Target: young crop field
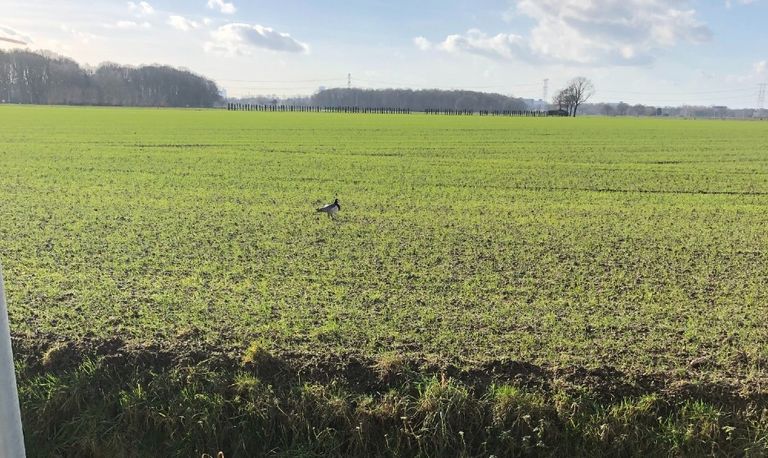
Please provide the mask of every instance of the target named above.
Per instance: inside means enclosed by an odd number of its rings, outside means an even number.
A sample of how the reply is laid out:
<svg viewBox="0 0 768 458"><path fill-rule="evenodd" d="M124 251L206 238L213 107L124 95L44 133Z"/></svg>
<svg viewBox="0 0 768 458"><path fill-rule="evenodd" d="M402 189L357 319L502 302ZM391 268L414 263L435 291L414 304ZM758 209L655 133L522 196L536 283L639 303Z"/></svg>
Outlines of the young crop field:
<svg viewBox="0 0 768 458"><path fill-rule="evenodd" d="M146 456L199 453L342 455L531 454L605 454L664 451L674 454L768 454L768 123L701 120L582 118L517 118L380 115L0 106L0 260L4 268L28 450L41 456L134 456L124 448L144 430ZM334 220L314 210L338 197L342 209ZM368 432L365 421L390 434Z"/></svg>

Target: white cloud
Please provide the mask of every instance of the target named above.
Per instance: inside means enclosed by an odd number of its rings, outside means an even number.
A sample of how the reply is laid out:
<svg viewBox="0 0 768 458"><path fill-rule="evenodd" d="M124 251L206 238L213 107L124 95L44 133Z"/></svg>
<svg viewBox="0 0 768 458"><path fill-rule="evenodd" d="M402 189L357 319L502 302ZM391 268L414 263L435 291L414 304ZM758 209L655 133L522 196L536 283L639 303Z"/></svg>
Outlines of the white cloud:
<svg viewBox="0 0 768 458"><path fill-rule="evenodd" d="M153 14L155 11L153 7L149 3L145 1L141 1L137 3L133 2L134 1L130 1L126 4L128 4L129 9L133 12L138 16L145 16Z"/></svg>
<svg viewBox="0 0 768 458"><path fill-rule="evenodd" d="M133 29L147 29L151 28L151 24L146 21L140 22L125 20L121 20L111 25L105 26L109 28L114 28L130 30Z"/></svg>
<svg viewBox="0 0 768 458"><path fill-rule="evenodd" d="M768 73L768 60L761 60L763 61L756 62L753 67L754 69L755 74L759 75L763 75L767 73Z"/></svg>
<svg viewBox="0 0 768 458"><path fill-rule="evenodd" d="M205 49L212 52L216 52L228 55L250 55L254 49L259 48L279 52L306 53L309 49L308 45L296 40L286 33L278 32L270 28L259 25L253 25L241 23L231 23L220 27L211 32L212 41L205 44Z"/></svg>
<svg viewBox="0 0 768 458"><path fill-rule="evenodd" d="M16 30L6 26L0 25L0 48L8 48L25 46L32 43L31 38L21 33Z"/></svg>
<svg viewBox="0 0 768 458"><path fill-rule="evenodd" d="M170 15L166 23L170 25L175 29L183 31L188 31L199 28L199 23L181 16L177 15Z"/></svg>
<svg viewBox="0 0 768 458"><path fill-rule="evenodd" d="M700 43L708 41L712 35L710 30L698 17L689 0L515 0L515 7L508 17L523 16L535 21L529 34L503 33L490 35L478 30L471 30L466 33L449 36L436 48L451 52L464 52L504 59L517 59L586 65L635 65L651 62L660 49L672 47L681 43Z"/></svg>
<svg viewBox="0 0 768 458"><path fill-rule="evenodd" d="M226 2L223 0L207 0L207 7L210 9L216 9L225 14L233 14L236 12L236 8L233 3Z"/></svg>
<svg viewBox="0 0 768 458"><path fill-rule="evenodd" d="M432 48L432 44L429 40L422 36L418 36L413 39L413 41L417 48L423 51L427 51L431 49Z"/></svg>
<svg viewBox="0 0 768 458"><path fill-rule="evenodd" d="M439 44L438 48L448 52L465 52L493 58L509 59L518 58L530 59L532 57L525 39L518 35L501 33L494 36L490 36L476 29L472 29L463 35L450 35L443 42Z"/></svg>

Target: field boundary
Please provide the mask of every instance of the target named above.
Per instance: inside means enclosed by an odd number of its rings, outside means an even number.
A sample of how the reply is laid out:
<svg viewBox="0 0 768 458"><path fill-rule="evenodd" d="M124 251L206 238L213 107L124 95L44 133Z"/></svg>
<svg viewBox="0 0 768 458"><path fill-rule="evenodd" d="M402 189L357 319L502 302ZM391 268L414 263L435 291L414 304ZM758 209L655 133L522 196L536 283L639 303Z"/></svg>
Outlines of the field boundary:
<svg viewBox="0 0 768 458"><path fill-rule="evenodd" d="M743 406L752 403L768 403L768 394L763 387L766 381L741 382L739 378L708 380L707 362L693 365L684 377L666 373L629 373L610 366L588 368L581 366L545 366L509 359L455 362L438 361L422 355L385 354L377 358L354 353L320 354L308 352L282 351L273 352L257 344L257 350L243 346L206 342L194 333L171 342L155 341L126 341L121 338L87 338L76 341L66 340L64 336L40 335L33 338L15 333L12 337L16 360L22 361L28 373L54 373L74 369L87 360L102 360L117 370L161 370L200 366L225 370L246 370L274 383L307 382L344 385L348 390L361 393L383 392L422 377L449 377L479 389L485 389L493 384L508 383L550 391L570 387L580 391L588 390L596 400L609 401L633 396L656 395L672 400L696 400L720 405Z"/></svg>
<svg viewBox="0 0 768 458"><path fill-rule="evenodd" d="M257 343L246 348L205 343L199 335L187 335L174 344L158 342L132 343L118 339L84 339L76 343L51 336L14 335L20 373L20 397L29 456L198 456L223 451L226 456L598 456L675 454L685 456L718 455L763 456L768 450L768 393L756 387L665 379L663 375L636 377L614 369L546 368L516 361L496 361L472 366L438 365L421 358L401 358L391 355L377 359L349 355L272 354Z"/></svg>

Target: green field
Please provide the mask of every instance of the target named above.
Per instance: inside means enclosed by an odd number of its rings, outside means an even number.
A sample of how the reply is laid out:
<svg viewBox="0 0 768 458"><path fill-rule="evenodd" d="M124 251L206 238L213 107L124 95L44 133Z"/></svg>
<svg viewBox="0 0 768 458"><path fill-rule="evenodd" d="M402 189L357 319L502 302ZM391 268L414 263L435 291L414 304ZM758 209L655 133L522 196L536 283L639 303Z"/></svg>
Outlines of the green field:
<svg viewBox="0 0 768 458"><path fill-rule="evenodd" d="M656 385L660 399L698 387L701 397L724 413L737 405L758 409L752 428L741 429L745 438L735 450L768 450L766 391L768 373L768 123L693 120L592 118L566 119L270 113L176 110L24 107L0 106L0 260L4 265L11 323L21 363L22 406L51 401L29 394L40 386L43 369L27 370L69 345L84 353L119 337L119 348L179 348L200 345L236 358L249 346L287 365L327 361L404 362L424 375L451 368L461 382L474 387L473 373L489 374L489 368L521 363L531 386L540 371L553 387L565 374L569 385L593 387L595 374L603 374L598 389L617 402L624 394L609 391L620 383ZM337 195L343 208L335 222L313 210ZM716 423L714 442L725 443L725 424ZM738 399L715 403L727 393Z"/></svg>

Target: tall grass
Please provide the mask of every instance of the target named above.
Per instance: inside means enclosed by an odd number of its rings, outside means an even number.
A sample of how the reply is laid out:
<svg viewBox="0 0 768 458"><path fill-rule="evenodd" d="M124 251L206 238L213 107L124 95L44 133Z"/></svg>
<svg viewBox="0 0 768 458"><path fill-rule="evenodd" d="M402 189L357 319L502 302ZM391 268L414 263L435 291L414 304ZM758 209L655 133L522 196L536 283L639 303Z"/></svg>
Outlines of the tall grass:
<svg viewBox="0 0 768 458"><path fill-rule="evenodd" d="M474 386L446 376L410 374L383 392L361 392L341 383L283 382L273 377L266 381L249 369L228 370L205 367L167 368L150 371L134 371L117 368L104 359L87 359L78 366L57 372L21 370L20 395L29 456L128 457L165 456L189 457L224 452L226 456L509 456L724 455L761 456L768 453L768 411L764 400L739 407L689 400L675 401L654 393L612 401L598 401L587 392L576 395L563 390L548 390L505 384Z"/></svg>

